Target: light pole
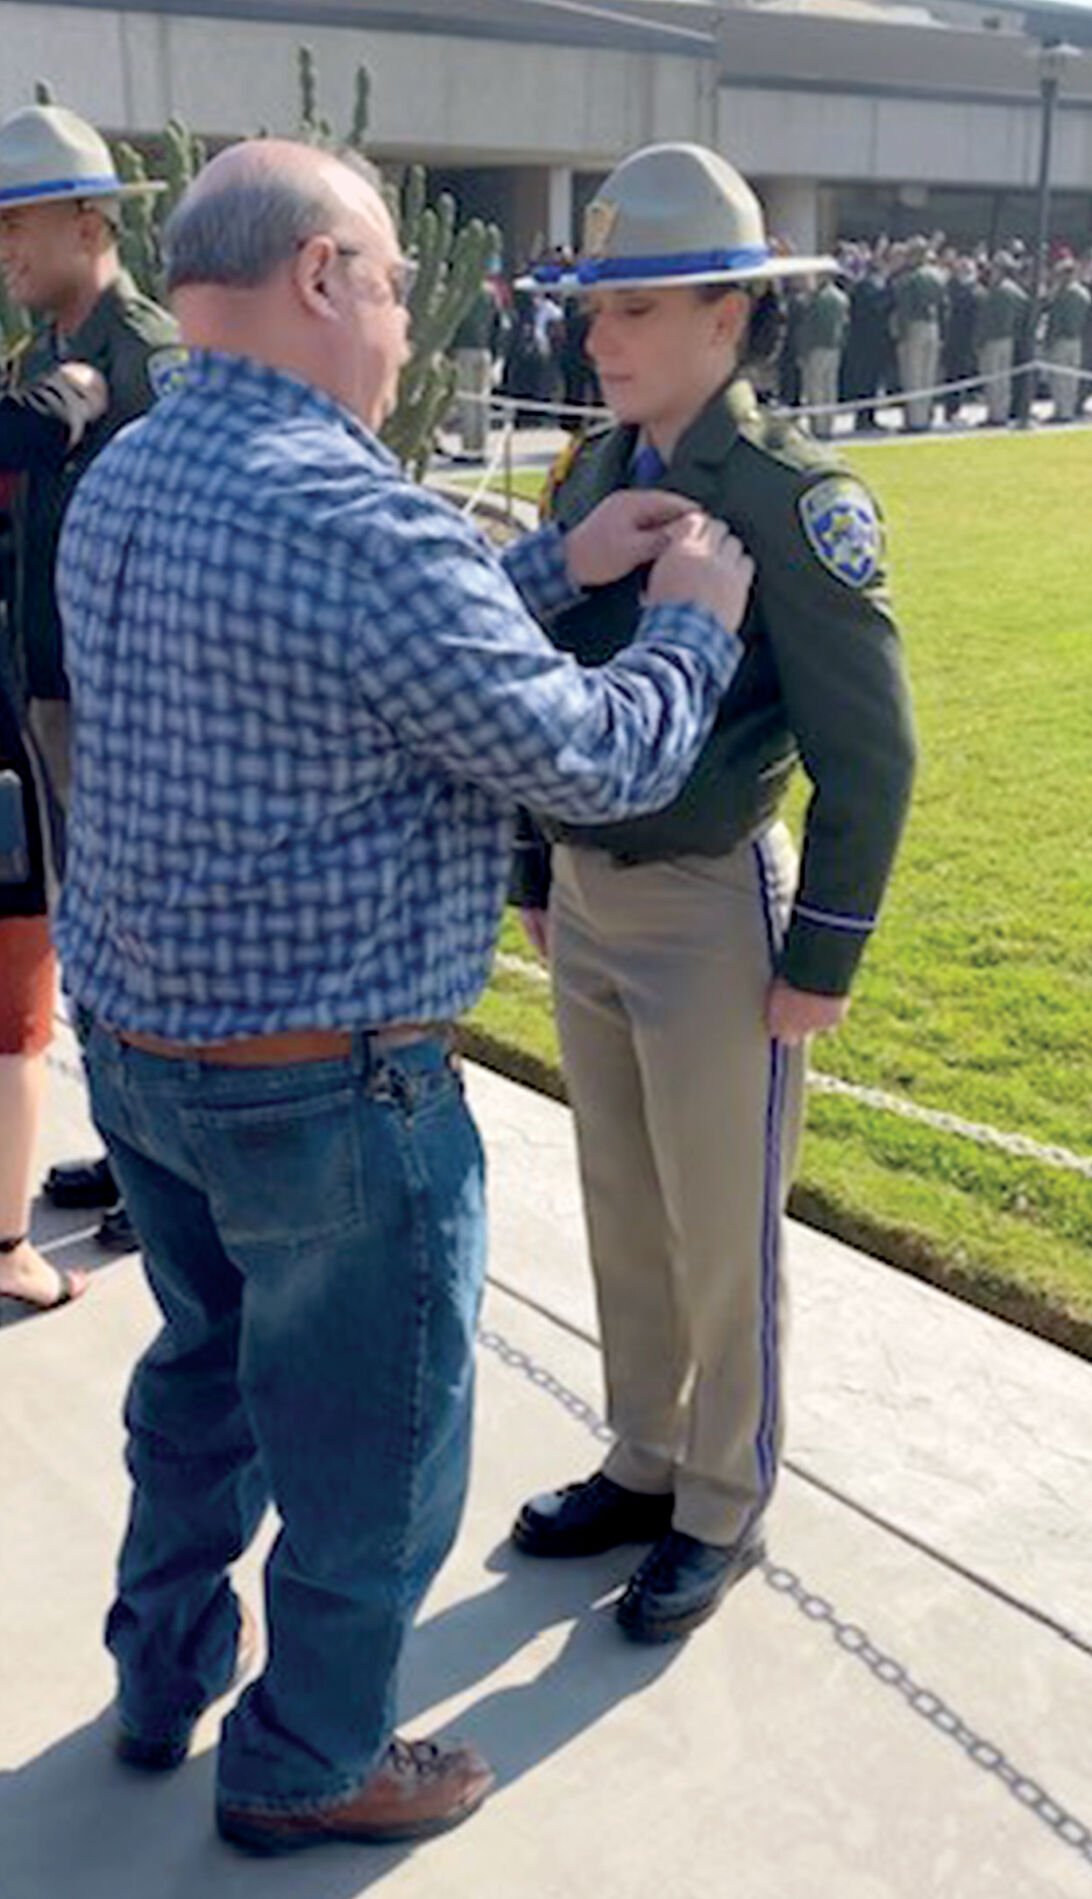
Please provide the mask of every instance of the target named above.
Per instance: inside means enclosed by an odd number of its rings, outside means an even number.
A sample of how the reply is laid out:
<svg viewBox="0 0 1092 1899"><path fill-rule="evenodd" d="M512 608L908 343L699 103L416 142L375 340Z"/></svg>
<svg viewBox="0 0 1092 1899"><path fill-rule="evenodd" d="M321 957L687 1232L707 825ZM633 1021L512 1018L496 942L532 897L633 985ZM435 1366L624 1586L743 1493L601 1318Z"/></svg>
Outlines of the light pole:
<svg viewBox="0 0 1092 1899"><path fill-rule="evenodd" d="M1027 333L1028 362L1036 359L1039 325L1045 298L1050 228L1051 164L1055 115L1062 78L1069 62L1080 56L1079 49L1056 40L1040 42L1036 52L1041 106L1035 245L1033 256L1032 300ZM1020 422L1023 427L1030 426L1035 372L1027 367L1021 379Z"/></svg>

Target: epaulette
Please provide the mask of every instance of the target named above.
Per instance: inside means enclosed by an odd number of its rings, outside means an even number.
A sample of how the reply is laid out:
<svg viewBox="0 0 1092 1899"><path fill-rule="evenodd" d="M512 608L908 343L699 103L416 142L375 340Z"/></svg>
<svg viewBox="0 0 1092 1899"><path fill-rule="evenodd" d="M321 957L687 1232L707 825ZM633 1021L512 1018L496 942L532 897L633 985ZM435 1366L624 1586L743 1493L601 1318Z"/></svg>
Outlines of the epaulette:
<svg viewBox="0 0 1092 1899"><path fill-rule="evenodd" d="M800 429L789 415L776 413L764 408L758 408L740 424L740 434L752 448L775 462L802 475L846 473L846 466L842 458L829 442L815 440Z"/></svg>

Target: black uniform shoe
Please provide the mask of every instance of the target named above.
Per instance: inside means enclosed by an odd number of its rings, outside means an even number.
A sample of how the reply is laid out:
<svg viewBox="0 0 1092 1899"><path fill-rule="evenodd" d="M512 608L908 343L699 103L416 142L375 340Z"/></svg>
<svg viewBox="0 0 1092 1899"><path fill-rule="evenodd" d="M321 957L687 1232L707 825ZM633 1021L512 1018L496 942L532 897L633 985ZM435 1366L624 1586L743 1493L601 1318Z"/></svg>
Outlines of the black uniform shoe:
<svg viewBox="0 0 1092 1899"><path fill-rule="evenodd" d="M685 1636L711 1616L731 1587L765 1559L765 1544L757 1529L730 1547L709 1544L671 1529L638 1568L617 1606L618 1623L629 1638L641 1643L660 1643Z"/></svg>
<svg viewBox="0 0 1092 1899"><path fill-rule="evenodd" d="M86 1208L113 1207L118 1200L119 1190L107 1156L97 1160L74 1162L53 1166L44 1180L42 1190L46 1198L59 1208Z"/></svg>
<svg viewBox="0 0 1092 1899"><path fill-rule="evenodd" d="M103 1216L95 1235L96 1243L104 1249L114 1252L129 1252L137 1250L140 1243L123 1200L119 1200Z"/></svg>
<svg viewBox="0 0 1092 1899"><path fill-rule="evenodd" d="M578 1557L601 1553L622 1544L657 1540L670 1526L673 1504L673 1495L639 1493L623 1488L600 1472L591 1478L534 1498L524 1505L512 1531L514 1545L526 1554L551 1557Z"/></svg>

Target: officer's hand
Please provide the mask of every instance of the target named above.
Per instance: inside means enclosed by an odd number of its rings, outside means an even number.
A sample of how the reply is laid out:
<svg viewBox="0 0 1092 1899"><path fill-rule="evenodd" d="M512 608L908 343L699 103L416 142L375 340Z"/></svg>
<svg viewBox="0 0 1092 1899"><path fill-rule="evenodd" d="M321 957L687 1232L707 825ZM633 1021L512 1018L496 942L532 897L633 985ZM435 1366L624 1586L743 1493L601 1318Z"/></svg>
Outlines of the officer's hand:
<svg viewBox="0 0 1092 1899"><path fill-rule="evenodd" d="M835 1030L846 1018L850 1006L849 997L833 997L797 989L780 979L775 979L767 993L766 1024L770 1037L790 1046L798 1046L811 1035Z"/></svg>
<svg viewBox="0 0 1092 1899"><path fill-rule="evenodd" d="M635 489L616 492L600 503L589 516L565 536L566 561L571 580L579 589L607 585L639 567L653 564L668 545L668 531L672 524L688 516L697 516L694 502L664 491Z"/></svg>
<svg viewBox="0 0 1092 1899"><path fill-rule="evenodd" d="M97 369L83 362L69 361L59 365L53 373L59 378L66 380L84 397L88 412L88 422L98 421L105 412L108 402L108 388L105 379Z"/></svg>
<svg viewBox="0 0 1092 1899"><path fill-rule="evenodd" d="M549 961L549 913L547 909L526 907L521 909L520 916L523 929L531 948L545 961Z"/></svg>
<svg viewBox="0 0 1092 1899"><path fill-rule="evenodd" d="M672 603L694 604L704 607L720 619L729 632L737 631L743 619L754 573L753 563L739 542L725 525L703 516L692 515L672 526L670 544L652 569L645 597L648 605Z"/></svg>

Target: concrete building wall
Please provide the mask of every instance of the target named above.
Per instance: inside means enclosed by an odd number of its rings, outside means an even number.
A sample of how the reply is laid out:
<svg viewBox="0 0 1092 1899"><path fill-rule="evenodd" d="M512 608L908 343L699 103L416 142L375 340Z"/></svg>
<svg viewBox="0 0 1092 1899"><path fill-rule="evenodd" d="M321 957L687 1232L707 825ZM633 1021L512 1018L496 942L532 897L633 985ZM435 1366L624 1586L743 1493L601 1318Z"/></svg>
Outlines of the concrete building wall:
<svg viewBox="0 0 1092 1899"><path fill-rule="evenodd" d="M365 60L373 78L372 136L383 150L511 160L612 162L616 153L648 141L698 135L711 76L703 62L598 49L539 46L429 34L353 31L338 27L25 4L27 0L0 2L0 112L27 102L37 78L48 75L59 95L88 116L116 130L152 131L174 113L212 136L293 126L297 117L296 51L303 38L314 51L321 75L323 109L336 124L350 122L355 65Z"/></svg>
<svg viewBox="0 0 1092 1899"><path fill-rule="evenodd" d="M331 23L329 0L319 21L308 17L310 0L298 0L299 19L238 15L240 0L224 0L233 17L186 15L179 0L145 12L90 3L52 6L33 0L0 0L0 115L28 102L37 78L48 76L60 97L111 132L153 133L174 113L210 137L294 127L298 111L296 52L302 40L313 49L319 66L321 109L337 126L350 123L355 66L364 60L373 76L371 144L384 159L424 158L442 171L511 169L498 197L513 205L514 245L524 249L536 234L563 243L584 195L578 176L605 172L624 151L661 138L713 141L759 182L773 226L802 248L831 240L840 184L914 193L939 185L988 192L1031 190L1036 177L1039 129L1037 75L1024 43L1015 37L735 10L723 17L716 57L391 28L389 7L381 31ZM1067 73L1056 126L1055 187L1092 196L1092 53Z"/></svg>

